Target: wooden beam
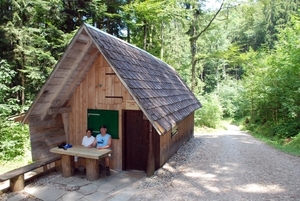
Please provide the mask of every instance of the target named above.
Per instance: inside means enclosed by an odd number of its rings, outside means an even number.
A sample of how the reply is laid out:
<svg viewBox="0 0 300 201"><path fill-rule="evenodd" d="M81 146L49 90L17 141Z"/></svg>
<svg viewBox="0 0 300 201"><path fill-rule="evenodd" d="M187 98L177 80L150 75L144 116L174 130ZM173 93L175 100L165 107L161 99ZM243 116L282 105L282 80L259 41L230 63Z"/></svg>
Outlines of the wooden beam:
<svg viewBox="0 0 300 201"><path fill-rule="evenodd" d="M105 96L105 98L118 98L123 99L123 96Z"/></svg>
<svg viewBox="0 0 300 201"><path fill-rule="evenodd" d="M149 135L148 133L149 139L148 149L147 166L147 176L149 177L153 175L155 170L155 164L153 144L154 140L153 139L152 124L149 122L148 121L149 127Z"/></svg>
<svg viewBox="0 0 300 201"><path fill-rule="evenodd" d="M79 55L74 63L70 68L66 76L60 85L61 87L61 88L56 90L55 92L56 93L52 95L52 99L46 104L44 108L45 108L45 112L41 115L41 120L44 120L48 113L48 108L52 107L51 106L51 105L60 92L62 86L65 86L68 81L73 74L74 72L77 68L80 62L81 62L87 51L92 45L92 40L89 40L89 41L85 47L82 51L80 55Z"/></svg>
<svg viewBox="0 0 300 201"><path fill-rule="evenodd" d="M85 64L86 67L82 68L78 74L77 75L75 79L78 82L74 82L70 85L69 89L70 93L72 93L80 83L78 85L79 80L81 82L84 78L84 77L90 69L92 65L91 64L98 55L100 52L95 47L95 50L87 60L87 62ZM62 103L60 103L64 105L67 102L70 95L69 93L65 93L61 100L63 100L66 102Z"/></svg>
<svg viewBox="0 0 300 201"><path fill-rule="evenodd" d="M64 129L66 136L67 143L70 143L69 136L69 113L62 113L62 118L64 126Z"/></svg>
<svg viewBox="0 0 300 201"><path fill-rule="evenodd" d="M64 59L66 58L68 54L67 54L70 50L71 48L74 44L78 40L80 36L83 32L84 29L86 33L85 26L81 26L77 33L74 37L71 42L67 47L67 48L62 56L62 57L56 65L52 72L46 81L42 88L39 92L37 96L29 109L26 113L25 117L23 118L22 123L26 122L28 117L31 113L34 108L35 105L42 96L44 93L44 92L48 86L50 82L55 76L58 70L59 70L58 67L59 66L63 63ZM47 110L47 108L46 107L45 110L45 114Z"/></svg>
<svg viewBox="0 0 300 201"><path fill-rule="evenodd" d="M72 108L70 107L61 107L57 108L50 108L48 111L48 115L54 115L59 114L68 113L72 111Z"/></svg>

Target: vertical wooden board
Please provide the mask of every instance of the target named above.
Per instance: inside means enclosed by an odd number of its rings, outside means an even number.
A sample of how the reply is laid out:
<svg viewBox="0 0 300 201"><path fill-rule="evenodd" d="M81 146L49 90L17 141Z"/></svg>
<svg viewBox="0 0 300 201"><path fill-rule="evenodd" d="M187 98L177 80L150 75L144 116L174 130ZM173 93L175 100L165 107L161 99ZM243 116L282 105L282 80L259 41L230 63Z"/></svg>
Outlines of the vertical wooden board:
<svg viewBox="0 0 300 201"><path fill-rule="evenodd" d="M72 143L73 143L73 135L75 132L75 123L76 125L75 120L76 120L75 117L76 116L75 109L75 102L76 104L75 98L77 91L76 89L74 93L75 94L73 94L70 102L72 110L71 111L69 115L69 130L70 132L68 137L67 142Z"/></svg>
<svg viewBox="0 0 300 201"><path fill-rule="evenodd" d="M99 62L99 64L102 68L104 65L104 61L105 59L101 53L99 57L98 56Z"/></svg>
<svg viewBox="0 0 300 201"><path fill-rule="evenodd" d="M96 86L96 79L95 81L96 77L95 75L96 73L96 66L98 62L97 63L98 59L91 68L88 73L86 79L87 79L88 87L88 108L94 108L95 106L95 90L97 89Z"/></svg>
<svg viewBox="0 0 300 201"><path fill-rule="evenodd" d="M70 134L69 129L69 113L63 113L62 116L64 128L65 133L66 137L66 139L69 139L69 132Z"/></svg>
<svg viewBox="0 0 300 201"><path fill-rule="evenodd" d="M122 132L123 134L122 123L123 125L122 116L122 109L121 111L122 105L119 104L117 110L118 108L119 114L119 138L120 139L116 140L118 144L117 143L117 148L118 150L116 158L116 167L120 167L119 168L121 171L122 163L122 147L123 137Z"/></svg>
<svg viewBox="0 0 300 201"><path fill-rule="evenodd" d="M74 111L75 117L74 115L75 120L74 124L75 122L74 128L75 126L75 132L72 134L73 138L71 140L73 141L72 144L77 144L78 142L78 138L77 140L78 133L80 129L79 127L80 121L79 122L80 108L80 87L78 87L77 93L76 93L74 98L75 98L74 110L75 112Z"/></svg>
<svg viewBox="0 0 300 201"><path fill-rule="evenodd" d="M119 78L115 75L114 78L114 96L121 97L122 97L122 84ZM116 100L115 98L115 103L118 104L122 103L123 101L123 99L121 98L117 98Z"/></svg>
<svg viewBox="0 0 300 201"><path fill-rule="evenodd" d="M89 95L88 79L86 76L84 80L82 83L83 87L82 100L82 128L81 132L82 134L82 138L85 134L84 130L85 131L87 127L87 111L89 99L90 96Z"/></svg>
<svg viewBox="0 0 300 201"><path fill-rule="evenodd" d="M133 100L132 96L130 95L127 89L123 86L122 87L122 94L123 98L122 107L123 105L122 109L127 109L126 106L126 100Z"/></svg>
<svg viewBox="0 0 300 201"><path fill-rule="evenodd" d="M111 76L111 96L115 97L116 96L115 93L115 77L117 76L113 75L109 75ZM118 101L116 99L118 98L111 98L111 104L114 104Z"/></svg>
<svg viewBox="0 0 300 201"><path fill-rule="evenodd" d="M72 97L69 102L70 105L72 109L70 113L69 114L69 119L68 117L69 125L69 129L68 127L69 133L67 140L68 141L70 141L70 139L72 135L72 133L74 133L75 132L74 127L75 124L74 119L75 114L73 110L74 110L74 106L73 108L74 102L74 98ZM75 92L73 95L74 97Z"/></svg>
<svg viewBox="0 0 300 201"><path fill-rule="evenodd" d="M105 67L104 67L101 65L97 68L98 72L97 83L99 84L99 88L97 88L98 96L98 104L102 104L105 103L106 86L105 73ZM99 63L102 63L103 57L101 57L101 62Z"/></svg>
<svg viewBox="0 0 300 201"><path fill-rule="evenodd" d="M105 67L105 81L106 85L105 86L105 96L113 96L112 91L113 86L112 81L113 75L109 75L106 73L111 73L111 68L109 67ZM112 104L112 98L105 98L105 103L108 104Z"/></svg>
<svg viewBox="0 0 300 201"><path fill-rule="evenodd" d="M155 170L159 169L160 167L160 136L157 132L153 126L152 127L153 136L154 138L153 137L154 143L154 149L155 165ZM150 122L149 123L150 125Z"/></svg>
<svg viewBox="0 0 300 201"><path fill-rule="evenodd" d="M75 144L81 144L82 139L83 135L83 131L85 131L85 128L83 127L84 115L84 111L85 109L83 103L84 105L84 100L85 98L84 93L85 95L84 91L85 89L83 83L81 83L80 86L80 90L81 90L79 99L79 103L80 113L78 114L79 122L79 126L78 124L79 130L79 132L77 134L77 143Z"/></svg>
<svg viewBox="0 0 300 201"><path fill-rule="evenodd" d="M99 94L101 91L101 80L99 79L101 76L100 71L101 65L100 61L101 63L101 57L98 57L98 58L95 63L94 66L94 80L95 78L94 92L93 96L94 102L94 108L96 108L96 106L99 102Z"/></svg>
<svg viewBox="0 0 300 201"><path fill-rule="evenodd" d="M162 139L164 139L162 135L160 137L160 148L161 146L160 153L160 157L161 155L160 160L160 166L164 165L163 164L163 156L164 144L164 140Z"/></svg>
<svg viewBox="0 0 300 201"><path fill-rule="evenodd" d="M103 56L101 54L101 66L105 67L109 67L110 66Z"/></svg>

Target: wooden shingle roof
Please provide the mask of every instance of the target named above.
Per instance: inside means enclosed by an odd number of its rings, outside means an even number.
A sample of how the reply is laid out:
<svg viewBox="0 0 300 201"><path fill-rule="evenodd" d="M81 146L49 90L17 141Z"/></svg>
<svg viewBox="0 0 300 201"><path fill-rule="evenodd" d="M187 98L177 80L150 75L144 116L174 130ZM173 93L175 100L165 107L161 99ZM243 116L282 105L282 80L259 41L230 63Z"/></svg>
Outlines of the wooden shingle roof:
<svg viewBox="0 0 300 201"><path fill-rule="evenodd" d="M44 95L46 90L50 90L49 86L54 78L57 83L61 82L66 85L59 85L55 89L65 92L62 94L52 89L51 100L42 111L47 111L51 108L64 106L70 98L72 94L84 77L97 57L101 53L110 65L123 84L152 124L160 134L167 132L175 125L201 106L201 104L173 68L147 52L128 43L84 23L80 28L67 49L64 55L53 71L37 97L37 98L26 115L25 119L30 115L35 114L35 108L41 103L40 99L45 99ZM73 65L70 65L70 55L76 54L77 49L77 60L73 61ZM80 51L74 46L78 46L78 41L84 45ZM96 48L99 50L97 54L87 54ZM59 76L60 69L64 69L64 75ZM68 62L69 66L65 66Z"/></svg>

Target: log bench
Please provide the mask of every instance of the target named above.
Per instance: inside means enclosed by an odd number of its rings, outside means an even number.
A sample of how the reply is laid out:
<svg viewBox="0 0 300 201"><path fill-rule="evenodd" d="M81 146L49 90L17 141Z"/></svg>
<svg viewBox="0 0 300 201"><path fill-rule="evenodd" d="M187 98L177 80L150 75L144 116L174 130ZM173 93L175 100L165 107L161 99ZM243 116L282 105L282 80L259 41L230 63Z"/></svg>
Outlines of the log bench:
<svg viewBox="0 0 300 201"><path fill-rule="evenodd" d="M55 162L61 159L61 157L57 156L51 156L53 157L49 157L45 158L35 161L32 163L21 167L10 171L0 175L0 182L3 182L9 180L10 182L9 188L11 192L19 191L24 189L25 183L24 174L41 167L43 167L43 173L49 171L49 170L47 167L48 164Z"/></svg>

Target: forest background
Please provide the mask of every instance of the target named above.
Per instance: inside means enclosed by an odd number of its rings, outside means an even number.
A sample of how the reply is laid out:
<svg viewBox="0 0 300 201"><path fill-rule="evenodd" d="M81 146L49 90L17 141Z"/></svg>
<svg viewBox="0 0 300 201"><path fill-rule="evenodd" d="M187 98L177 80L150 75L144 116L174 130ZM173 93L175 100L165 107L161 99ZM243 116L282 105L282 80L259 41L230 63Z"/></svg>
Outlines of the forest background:
<svg viewBox="0 0 300 201"><path fill-rule="evenodd" d="M217 0L208 8L206 0L12 0L0 0L0 165L15 161L30 162L30 147L28 126L10 120L12 115L21 114L26 112L77 30L82 23L87 23L143 49L174 67L204 106L195 112L195 126L216 128L221 125L222 119L231 119L256 135L274 145L299 155L300 149L300 38L300 0Z"/></svg>

